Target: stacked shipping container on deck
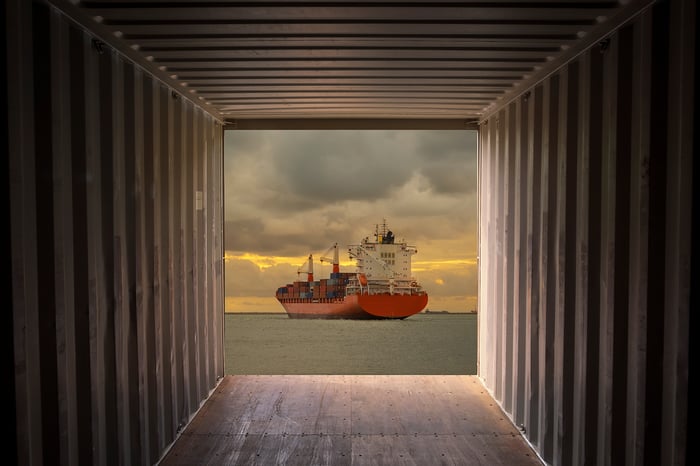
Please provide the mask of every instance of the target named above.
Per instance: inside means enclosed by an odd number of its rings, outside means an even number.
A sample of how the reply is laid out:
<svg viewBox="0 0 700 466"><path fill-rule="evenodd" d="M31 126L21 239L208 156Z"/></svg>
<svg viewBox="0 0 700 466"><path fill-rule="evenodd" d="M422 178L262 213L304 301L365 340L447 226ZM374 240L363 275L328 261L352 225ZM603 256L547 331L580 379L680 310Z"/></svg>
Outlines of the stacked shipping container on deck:
<svg viewBox="0 0 700 466"><path fill-rule="evenodd" d="M345 294L345 289L349 279L356 273L331 273L329 278L310 282L306 281L297 281L277 289L276 296L279 299L287 299L291 298L298 299L325 299L342 298Z"/></svg>

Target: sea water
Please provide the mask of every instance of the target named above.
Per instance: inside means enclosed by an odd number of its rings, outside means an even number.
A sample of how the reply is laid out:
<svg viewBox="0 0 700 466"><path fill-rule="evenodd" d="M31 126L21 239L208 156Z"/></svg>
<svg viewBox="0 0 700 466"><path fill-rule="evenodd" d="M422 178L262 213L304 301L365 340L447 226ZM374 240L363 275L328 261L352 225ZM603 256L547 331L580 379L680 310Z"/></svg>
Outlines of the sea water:
<svg viewBox="0 0 700 466"><path fill-rule="evenodd" d="M290 319L285 313L265 314L241 314L227 313L225 317L225 374L232 375L341 374L354 375L380 374L387 375L476 375L477 333L477 315L454 313L421 313L402 320L350 320Z"/></svg>

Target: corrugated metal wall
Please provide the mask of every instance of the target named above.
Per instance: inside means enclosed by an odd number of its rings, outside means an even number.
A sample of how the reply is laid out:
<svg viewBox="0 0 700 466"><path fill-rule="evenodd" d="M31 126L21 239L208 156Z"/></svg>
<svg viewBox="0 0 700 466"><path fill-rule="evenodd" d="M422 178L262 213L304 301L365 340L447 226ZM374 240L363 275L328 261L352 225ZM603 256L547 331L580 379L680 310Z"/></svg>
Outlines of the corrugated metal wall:
<svg viewBox="0 0 700 466"><path fill-rule="evenodd" d="M542 82L485 118L480 125L480 176L479 374L492 394L549 465L601 464L685 464L688 413L688 356L691 289L691 237L692 187L695 101L693 80L695 53L695 5L693 1L660 1Z"/></svg>
<svg viewBox="0 0 700 466"><path fill-rule="evenodd" d="M11 227L12 307L17 464L150 464L157 461L223 376L222 183L222 126L217 120L122 57L44 3L17 1L7 3L7 63L17 64L7 74L9 201Z"/></svg>
<svg viewBox="0 0 700 466"><path fill-rule="evenodd" d="M220 122L40 1L9 0L1 10L6 28L1 60L14 65L2 74L3 105L7 110L7 215L11 237L6 247L6 267L12 270L5 333L9 404L14 406L15 431L4 459L16 464L148 464L156 462L223 376L222 183L222 128ZM552 464L685 464L689 402L689 330L698 293L689 286L697 276L698 251L691 248L691 221L699 216L692 160L697 89L693 83L697 53L696 8L694 0L662 0L539 84L485 117L480 126L480 239L479 376L545 461Z"/></svg>

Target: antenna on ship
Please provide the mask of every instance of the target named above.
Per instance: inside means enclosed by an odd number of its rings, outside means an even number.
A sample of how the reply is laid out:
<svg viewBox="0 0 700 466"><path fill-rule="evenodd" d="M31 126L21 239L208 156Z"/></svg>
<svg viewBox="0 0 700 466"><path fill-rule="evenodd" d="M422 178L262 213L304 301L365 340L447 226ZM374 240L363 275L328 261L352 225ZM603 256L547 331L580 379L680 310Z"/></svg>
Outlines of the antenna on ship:
<svg viewBox="0 0 700 466"><path fill-rule="evenodd" d="M386 219L384 218L381 225L381 230L379 224L375 224L375 242L380 243L389 242L393 242L393 233L388 230Z"/></svg>
<svg viewBox="0 0 700 466"><path fill-rule="evenodd" d="M384 218L381 225L381 230L379 224L375 224L375 242L380 243L382 243L387 231L387 226L386 219Z"/></svg>

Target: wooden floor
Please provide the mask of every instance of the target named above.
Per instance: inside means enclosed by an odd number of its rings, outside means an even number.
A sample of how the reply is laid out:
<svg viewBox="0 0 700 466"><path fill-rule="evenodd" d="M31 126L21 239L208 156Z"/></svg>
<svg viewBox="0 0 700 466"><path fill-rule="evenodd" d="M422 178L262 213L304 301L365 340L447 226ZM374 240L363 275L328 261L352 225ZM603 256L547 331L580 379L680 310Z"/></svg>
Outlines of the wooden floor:
<svg viewBox="0 0 700 466"><path fill-rule="evenodd" d="M443 465L543 465L541 461L475 376L320 375L226 376L161 461L162 466L187 465L296 465L303 466L326 465L410 465L422 466Z"/></svg>

